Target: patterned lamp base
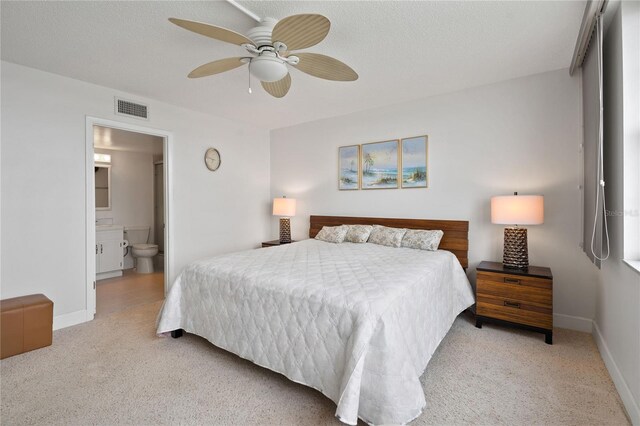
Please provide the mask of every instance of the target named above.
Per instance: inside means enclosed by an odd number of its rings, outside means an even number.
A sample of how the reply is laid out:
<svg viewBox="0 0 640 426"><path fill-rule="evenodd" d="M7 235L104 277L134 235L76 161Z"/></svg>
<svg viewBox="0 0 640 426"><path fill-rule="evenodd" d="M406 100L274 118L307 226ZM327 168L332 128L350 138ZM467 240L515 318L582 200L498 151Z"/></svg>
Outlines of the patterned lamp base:
<svg viewBox="0 0 640 426"><path fill-rule="evenodd" d="M528 258L527 228L511 227L505 227L504 232L504 242L503 263L505 268L522 269L527 269L529 265Z"/></svg>
<svg viewBox="0 0 640 426"><path fill-rule="evenodd" d="M291 243L291 235L290 222L290 218L286 217L281 217L280 220L280 243L283 244L287 243Z"/></svg>

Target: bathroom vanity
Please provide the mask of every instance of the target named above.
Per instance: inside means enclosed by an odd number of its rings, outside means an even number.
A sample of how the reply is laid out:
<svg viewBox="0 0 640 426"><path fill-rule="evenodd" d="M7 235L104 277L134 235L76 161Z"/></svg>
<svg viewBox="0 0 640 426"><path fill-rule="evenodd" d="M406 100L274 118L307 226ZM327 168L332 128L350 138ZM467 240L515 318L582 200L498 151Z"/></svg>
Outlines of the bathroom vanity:
<svg viewBox="0 0 640 426"><path fill-rule="evenodd" d="M126 246L124 238L124 227L120 225L96 225L96 246L95 250L96 256L96 280L122 276L123 271L123 250Z"/></svg>

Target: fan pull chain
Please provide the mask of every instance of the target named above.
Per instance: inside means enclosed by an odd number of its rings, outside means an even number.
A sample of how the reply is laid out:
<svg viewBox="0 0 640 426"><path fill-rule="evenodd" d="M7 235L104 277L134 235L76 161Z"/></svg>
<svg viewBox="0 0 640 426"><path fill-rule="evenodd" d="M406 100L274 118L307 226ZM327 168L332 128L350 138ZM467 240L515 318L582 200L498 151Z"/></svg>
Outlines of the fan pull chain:
<svg viewBox="0 0 640 426"><path fill-rule="evenodd" d="M250 59L248 66L249 73L248 76L249 84L248 93L251 94L252 94L251 83L251 74L250 70L251 66L251 61Z"/></svg>

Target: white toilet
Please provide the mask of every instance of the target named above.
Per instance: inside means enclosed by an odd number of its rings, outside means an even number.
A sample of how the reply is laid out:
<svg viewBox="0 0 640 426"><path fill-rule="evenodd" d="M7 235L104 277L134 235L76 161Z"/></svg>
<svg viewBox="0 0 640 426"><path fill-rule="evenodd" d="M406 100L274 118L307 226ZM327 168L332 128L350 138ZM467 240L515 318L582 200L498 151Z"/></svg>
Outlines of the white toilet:
<svg viewBox="0 0 640 426"><path fill-rule="evenodd" d="M130 226L124 228L124 238L127 240L132 251L132 255L136 261L136 273L154 273L153 261L153 257L158 254L158 245L152 244L147 244L149 236L150 227L146 226Z"/></svg>

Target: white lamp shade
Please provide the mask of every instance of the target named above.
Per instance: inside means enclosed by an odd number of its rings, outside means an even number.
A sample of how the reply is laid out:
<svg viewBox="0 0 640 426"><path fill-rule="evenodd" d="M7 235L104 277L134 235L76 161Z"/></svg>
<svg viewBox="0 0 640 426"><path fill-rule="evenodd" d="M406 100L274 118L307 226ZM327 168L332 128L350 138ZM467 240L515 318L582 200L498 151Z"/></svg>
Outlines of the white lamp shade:
<svg viewBox="0 0 640 426"><path fill-rule="evenodd" d="M491 222L495 224L514 225L536 225L544 223L544 198L540 195L515 195L511 196L496 196L491 198Z"/></svg>
<svg viewBox="0 0 640 426"><path fill-rule="evenodd" d="M296 200L288 198L275 198L273 201L273 216L279 216L290 217L295 216L296 208Z"/></svg>

